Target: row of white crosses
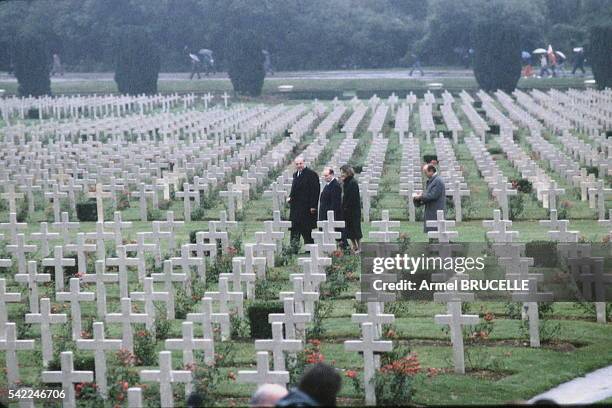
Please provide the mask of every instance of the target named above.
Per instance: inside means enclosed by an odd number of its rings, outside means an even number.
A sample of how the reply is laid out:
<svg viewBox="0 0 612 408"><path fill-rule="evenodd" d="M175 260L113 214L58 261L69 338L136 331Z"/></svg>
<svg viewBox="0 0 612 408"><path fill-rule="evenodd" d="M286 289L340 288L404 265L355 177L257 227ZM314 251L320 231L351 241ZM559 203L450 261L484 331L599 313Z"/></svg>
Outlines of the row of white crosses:
<svg viewBox="0 0 612 408"><path fill-rule="evenodd" d="M377 196L379 192L378 185L382 176L383 168L389 139L385 138L380 135L373 137L365 162L362 173L359 175L360 195L362 200L363 212L363 219L366 223L370 221L371 202L373 198Z"/></svg>
<svg viewBox="0 0 612 408"><path fill-rule="evenodd" d="M439 164L439 168L440 174L444 181L445 186L446 196L451 196L453 200L455 211L455 219L458 223L462 221L462 197L470 195L470 191L467 187L462 173L462 169L455 155L454 150L449 140L441 136L434 140L434 144L436 151Z"/></svg>
<svg viewBox="0 0 612 408"><path fill-rule="evenodd" d="M500 130L500 134L504 134L511 133L517 128L508 117L505 116L497 107L492 97L483 90L479 90L476 95L480 100L482 104L482 109L484 110L489 121L499 126Z"/></svg>
<svg viewBox="0 0 612 408"><path fill-rule="evenodd" d="M434 102L430 103L426 101L421 101L418 106L420 129L421 132L425 135L427 143L431 143L431 134L436 131L436 126L434 121L432 111Z"/></svg>
<svg viewBox="0 0 612 408"><path fill-rule="evenodd" d="M398 134L399 138L399 142L403 147L406 141L405 139L410 130L411 105L406 103L402 103L397 109L395 116L395 120L394 131Z"/></svg>
<svg viewBox="0 0 612 408"><path fill-rule="evenodd" d="M483 143L485 142L486 134L490 129L488 124L478 113L474 107L474 100L465 90L461 90L460 97L462 101L461 108L465 116L468 120L473 130Z"/></svg>
<svg viewBox="0 0 612 408"><path fill-rule="evenodd" d="M194 95L157 94L155 95L145 95L133 96L123 95L119 96L113 95L87 95L27 97L5 97L0 102L0 116L9 123L13 118L25 119L26 115L30 109L38 109L40 118L64 119L68 118L77 119L82 117L111 116L133 113L148 113L159 107L166 111L182 102L190 107L194 102Z"/></svg>
<svg viewBox="0 0 612 408"><path fill-rule="evenodd" d="M389 106L385 103L380 103L377 107L372 116L369 124L367 130L371 134L373 138L377 136L381 133L384 126L386 122L386 119L389 113Z"/></svg>
<svg viewBox="0 0 612 408"><path fill-rule="evenodd" d="M496 162L488 151L484 143L472 135L464 139L467 147L475 161L479 171L487 184L490 191L497 201L501 209L502 219L509 220L509 197L517 194L517 190L513 189Z"/></svg>
<svg viewBox="0 0 612 408"><path fill-rule="evenodd" d="M448 130L452 132L453 143L457 144L459 141L459 135L463 128L456 115L453 108L454 98L448 91L444 91L443 96L444 103L440 106L440 110L445 123Z"/></svg>
<svg viewBox="0 0 612 408"><path fill-rule="evenodd" d="M408 217L410 222L416 222L416 209L414 204L413 197L422 190L422 160L420 154L420 146L419 139L413 137L411 132L402 147L402 154L400 170L400 177L399 194L405 199L408 210Z"/></svg>
<svg viewBox="0 0 612 408"><path fill-rule="evenodd" d="M361 103L361 101L357 101L357 102L353 104L352 113L346 121L341 129L341 132L345 133L350 140L356 132L358 127L364 118L369 108Z"/></svg>

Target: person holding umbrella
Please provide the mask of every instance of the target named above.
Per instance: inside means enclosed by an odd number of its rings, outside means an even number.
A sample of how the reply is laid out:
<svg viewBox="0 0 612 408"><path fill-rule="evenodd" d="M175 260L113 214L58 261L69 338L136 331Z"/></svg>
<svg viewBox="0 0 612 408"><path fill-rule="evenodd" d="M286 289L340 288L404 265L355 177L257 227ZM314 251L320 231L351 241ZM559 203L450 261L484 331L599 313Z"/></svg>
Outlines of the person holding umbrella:
<svg viewBox="0 0 612 408"><path fill-rule="evenodd" d="M557 58L555 53L553 50L552 46L549 44L547 52L548 65L549 65L552 71L552 76L555 77L557 76L556 72L557 64Z"/></svg>
<svg viewBox="0 0 612 408"><path fill-rule="evenodd" d="M531 55L530 53L526 51L522 51L521 56L523 64L523 76L527 78L533 76L533 71Z"/></svg>
<svg viewBox="0 0 612 408"><path fill-rule="evenodd" d="M201 63L200 59L197 55L190 52L189 48L185 45L184 50L184 51L187 55L189 59L191 67L191 71L189 79L192 80L194 76L198 75L197 76L198 79L201 79Z"/></svg>
<svg viewBox="0 0 612 408"><path fill-rule="evenodd" d="M546 73L546 75L550 75L550 71L548 69L548 61L546 57L546 50L542 48L538 48L534 50L533 49L532 54L536 55L540 55L540 71L539 75L540 77L544 77Z"/></svg>

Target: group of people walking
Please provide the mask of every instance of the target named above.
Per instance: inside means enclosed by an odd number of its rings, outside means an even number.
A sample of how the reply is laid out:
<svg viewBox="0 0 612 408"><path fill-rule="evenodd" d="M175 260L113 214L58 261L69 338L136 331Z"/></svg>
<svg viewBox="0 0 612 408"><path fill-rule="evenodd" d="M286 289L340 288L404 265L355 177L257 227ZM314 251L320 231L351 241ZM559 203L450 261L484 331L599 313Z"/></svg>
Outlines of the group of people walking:
<svg viewBox="0 0 612 408"><path fill-rule="evenodd" d="M295 168L291 190L287 201L290 207L291 235L292 242L299 242L302 238L305 244L313 244L312 230L317 228L317 221L327 220L328 211L333 211L335 220L341 220L345 221L345 228L338 229L342 236L338 241L341 248L347 248L350 240L351 250L355 253L360 253L360 242L362 238L361 221L361 201L359 187L353 168L347 164L340 167L340 181L336 176L333 168L325 167L323 171L323 177L325 184L321 192L318 173L306 166L303 156L299 156L294 160ZM414 203L419 206L424 205L424 231L433 230L425 225L427 220L436 220L437 210L445 210L446 196L444 182L438 174L434 164L430 163L423 166L423 172L428 179L425 190L413 197Z"/></svg>
<svg viewBox="0 0 612 408"><path fill-rule="evenodd" d="M358 183L354 178L354 172L351 166L345 165L340 168L340 181L337 179L333 168L327 166L323 171L323 176L326 184L321 192L319 177L316 172L305 165L304 157L298 156L294 162L296 171L293 175L292 187L287 200L290 206L291 238L293 242L303 239L305 244L313 244L312 230L317 228L317 221L327 220L328 211L333 211L335 220L341 220L345 221L345 227L340 229L341 235L339 242L341 247L346 248L350 240L352 252L358 253L360 241L362 237L361 224L361 203Z"/></svg>

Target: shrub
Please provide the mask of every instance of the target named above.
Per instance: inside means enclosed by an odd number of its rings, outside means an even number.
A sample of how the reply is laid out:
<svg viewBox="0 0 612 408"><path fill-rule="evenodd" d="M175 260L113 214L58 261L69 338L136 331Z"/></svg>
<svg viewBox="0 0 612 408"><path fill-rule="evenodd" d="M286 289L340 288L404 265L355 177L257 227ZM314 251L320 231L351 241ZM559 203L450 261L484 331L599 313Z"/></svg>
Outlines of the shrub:
<svg viewBox="0 0 612 408"><path fill-rule="evenodd" d="M97 221L98 218L97 213L97 208L96 201L93 199L87 201L78 203L76 205L77 219L80 221Z"/></svg>
<svg viewBox="0 0 612 408"><path fill-rule="evenodd" d="M521 50L520 39L520 32L517 28L499 21L487 21L477 25L471 36L475 51L474 64L474 75L480 87L487 91L503 90L510 93L515 89L521 74L521 65L520 54Z"/></svg>
<svg viewBox="0 0 612 408"><path fill-rule="evenodd" d="M20 96L39 96L51 94L50 69L50 57L46 42L43 36L30 33L22 35L17 39L14 54L14 73L19 83L18 92Z"/></svg>
<svg viewBox="0 0 612 408"><path fill-rule="evenodd" d="M264 56L262 52L262 48L256 36L252 31L244 30L236 30L230 35L228 43L228 48L226 52L228 59L228 74L231 80L233 88L235 93L251 96L260 96L262 89L265 75L264 64Z"/></svg>
<svg viewBox="0 0 612 408"><path fill-rule="evenodd" d="M588 49L589 58L592 66L592 70L599 89L612 86L612 54L610 50L612 47L612 25L598 25L591 27L590 34L590 43Z"/></svg>
<svg viewBox="0 0 612 408"><path fill-rule="evenodd" d="M487 149L490 154L492 155L496 155L503 154L503 150L499 147L492 147Z"/></svg>
<svg viewBox="0 0 612 408"><path fill-rule="evenodd" d="M155 351L156 343L155 334L145 329L140 329L135 332L134 339L134 356L140 361L140 365L149 366L157 364L157 354Z"/></svg>
<svg viewBox="0 0 612 408"><path fill-rule="evenodd" d="M517 193L519 194L509 197L509 217L512 221L516 220L520 217L524 210L524 193Z"/></svg>
<svg viewBox="0 0 612 408"><path fill-rule="evenodd" d="M525 256L528 257L534 258L534 266L545 267L555 267L557 264L557 244L553 241L533 241L527 243L525 249Z"/></svg>
<svg viewBox="0 0 612 408"><path fill-rule="evenodd" d="M160 66L160 59L159 52L146 31L140 27L127 27L122 30L120 36L116 39L115 50L115 79L119 92L123 94L139 95L140 94L153 94L157 93L157 83Z"/></svg>
<svg viewBox="0 0 612 408"><path fill-rule="evenodd" d="M272 338L272 331L271 326L268 322L268 315L271 313L283 313L284 309L282 303L277 301L268 301L264 302L256 302L250 305L247 310L247 314L250 326L250 332L251 338L258 339L267 339Z"/></svg>
<svg viewBox="0 0 612 408"><path fill-rule="evenodd" d="M518 179L512 180L512 188L517 189L518 192L522 193L529 194L533 191L533 187L531 182L527 179L521 178L522 179Z"/></svg>
<svg viewBox="0 0 612 408"><path fill-rule="evenodd" d="M414 394L413 382L415 377L420 371L420 365L416 354L410 354L382 366L376 373L373 379L375 388L377 403L382 406L403 406L410 402Z"/></svg>

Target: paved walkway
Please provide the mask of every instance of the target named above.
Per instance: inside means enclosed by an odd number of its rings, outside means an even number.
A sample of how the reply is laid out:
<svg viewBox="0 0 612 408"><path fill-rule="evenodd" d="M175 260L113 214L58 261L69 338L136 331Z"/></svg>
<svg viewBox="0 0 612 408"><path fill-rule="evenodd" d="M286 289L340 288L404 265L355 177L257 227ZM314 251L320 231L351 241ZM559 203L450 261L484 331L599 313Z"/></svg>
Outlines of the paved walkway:
<svg viewBox="0 0 612 408"><path fill-rule="evenodd" d="M366 70L340 70L318 71L302 71L278 72L273 75L266 75L268 79L278 80L289 79L406 79L410 78L430 80L446 78L474 78L472 70L434 68L430 69L424 68L425 77L416 73L411 78L409 74L410 69L388 69ZM114 72L102 72L100 73L68 73L61 77L56 76L52 77L52 82L67 82L88 80L113 81ZM160 73L159 80L170 80L189 81L189 72ZM228 79L227 73L218 73L208 76L202 76L202 79L224 80ZM4 71L0 75L0 81L16 82L16 78L12 76L8 76Z"/></svg>
<svg viewBox="0 0 612 408"><path fill-rule="evenodd" d="M559 404L590 404L612 397L612 365L589 373L583 377L575 378L529 400L528 403L533 403L538 400L545 399L552 400Z"/></svg>

